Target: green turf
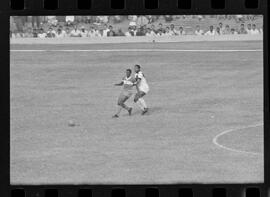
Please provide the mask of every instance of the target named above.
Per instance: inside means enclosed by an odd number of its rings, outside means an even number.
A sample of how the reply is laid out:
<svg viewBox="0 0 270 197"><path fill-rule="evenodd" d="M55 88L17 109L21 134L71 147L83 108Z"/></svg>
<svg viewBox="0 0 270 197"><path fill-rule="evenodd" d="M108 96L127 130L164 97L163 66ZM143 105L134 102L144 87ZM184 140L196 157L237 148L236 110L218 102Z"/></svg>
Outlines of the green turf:
<svg viewBox="0 0 270 197"><path fill-rule="evenodd" d="M11 184L47 184L51 183L72 184L118 183L122 184L187 183L203 183L224 182L228 183L263 182L263 156L229 151L221 148L212 143L214 137L225 130L260 123L263 119L263 52L257 52L119 52L11 52L11 164ZM150 93L144 97L150 108L149 115L141 116L139 110L130 99L127 104L134 107L134 113L130 118L124 110L119 119L111 119L116 110L116 101L121 89L112 85L121 79L126 68L131 68L136 63L140 63L150 86ZM262 49L262 42L208 42L194 43L189 43L104 45L81 45L11 46L12 49L48 48L53 49L83 49L135 48L220 49ZM257 127L230 133L221 137L219 142L229 147L247 151L262 153L263 127ZM68 127L68 120L74 120L79 126Z"/></svg>

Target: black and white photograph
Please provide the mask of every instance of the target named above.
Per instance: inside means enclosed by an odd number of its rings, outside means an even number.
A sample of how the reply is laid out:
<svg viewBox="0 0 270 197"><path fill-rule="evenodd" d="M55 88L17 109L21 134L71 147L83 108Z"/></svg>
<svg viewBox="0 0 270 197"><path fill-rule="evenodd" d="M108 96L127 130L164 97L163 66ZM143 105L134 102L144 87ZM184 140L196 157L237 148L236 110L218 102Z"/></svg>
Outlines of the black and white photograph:
<svg viewBox="0 0 270 197"><path fill-rule="evenodd" d="M263 66L263 15L125 15L89 16L83 15L51 16L10 16L10 185L87 184L162 184L264 183Z"/></svg>

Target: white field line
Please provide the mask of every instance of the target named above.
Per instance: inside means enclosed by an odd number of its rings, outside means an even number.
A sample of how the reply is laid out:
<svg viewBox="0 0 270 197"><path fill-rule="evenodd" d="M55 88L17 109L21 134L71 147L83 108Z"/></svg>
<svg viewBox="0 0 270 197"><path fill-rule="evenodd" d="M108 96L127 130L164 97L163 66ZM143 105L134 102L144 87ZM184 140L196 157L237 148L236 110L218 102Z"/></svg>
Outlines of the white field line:
<svg viewBox="0 0 270 197"><path fill-rule="evenodd" d="M264 50L260 49L231 49L233 50L227 49L28 49L12 49L9 51L14 52L261 52Z"/></svg>
<svg viewBox="0 0 270 197"><path fill-rule="evenodd" d="M241 127L237 128L231 129L226 130L215 136L212 141L215 145L226 150L234 152L250 154L257 155L262 155L261 153L245 151L240 150L236 149L230 148L224 145L222 145L219 143L218 142L218 138L221 137L221 136L229 133L232 132L245 129L250 128L252 128L264 125L262 123L258 123L258 124L246 126Z"/></svg>

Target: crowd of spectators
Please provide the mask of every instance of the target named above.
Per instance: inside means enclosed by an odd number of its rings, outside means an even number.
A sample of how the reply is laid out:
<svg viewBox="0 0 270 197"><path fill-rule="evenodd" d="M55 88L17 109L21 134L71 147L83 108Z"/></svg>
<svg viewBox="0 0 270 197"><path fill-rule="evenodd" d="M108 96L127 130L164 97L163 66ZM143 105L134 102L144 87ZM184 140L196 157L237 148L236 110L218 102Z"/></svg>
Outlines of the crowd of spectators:
<svg viewBox="0 0 270 197"><path fill-rule="evenodd" d="M251 23L252 19L247 21L238 19L242 17L235 18L239 21L236 21L238 28L232 27L228 24L224 24L220 22L215 25L209 25L208 29L204 30L199 24L202 19L200 15L195 15L198 19L198 25L193 28L182 26L180 25L176 26L173 19L170 15L164 17L166 22L162 23L160 22L156 24L157 18L153 16L132 16L128 18L129 20L127 25L128 27L126 31L123 31L122 28L115 28L114 24L121 23L122 20L121 16L115 16L111 22L107 16L101 16L95 17L95 21L91 16L82 18L80 22L76 21L74 16L66 16L64 23L59 23L56 17L51 16L46 19L46 29L42 22L38 21L34 18L32 18L33 26L30 26L20 31L11 30L11 37L14 38L21 37L28 38L32 37L37 38L52 38L75 37L103 37L124 36L128 37L137 36L180 36L189 34L198 35L207 35L211 36L218 35L224 35L247 34L254 35L263 33L262 27L258 28L255 23Z"/></svg>
<svg viewBox="0 0 270 197"><path fill-rule="evenodd" d="M230 35L243 34L248 34L253 35L262 34L263 32L262 28L258 29L255 24L248 23L246 27L244 23L243 24L242 22L239 28L240 29L230 28L229 24L224 26L223 23L219 23L219 24L215 29L213 25L209 26L209 30L205 32L202 30L201 30L199 25L196 26L195 35L208 35L212 36L217 35L227 35L232 34Z"/></svg>

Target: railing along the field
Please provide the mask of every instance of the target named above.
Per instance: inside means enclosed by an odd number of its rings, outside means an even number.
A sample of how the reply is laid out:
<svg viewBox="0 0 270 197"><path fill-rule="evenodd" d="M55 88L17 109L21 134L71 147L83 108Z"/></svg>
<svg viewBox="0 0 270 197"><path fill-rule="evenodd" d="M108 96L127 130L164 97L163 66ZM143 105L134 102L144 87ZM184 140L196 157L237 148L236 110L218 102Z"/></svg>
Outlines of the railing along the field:
<svg viewBox="0 0 270 197"><path fill-rule="evenodd" d="M200 36L194 35L172 36L161 36L149 37L145 36L129 37L88 37L84 38L78 37L54 38L11 38L10 41L11 44L87 44L110 43L139 43L162 42L185 42L216 41L259 41L263 40L263 34L257 35L224 35L208 36L204 35Z"/></svg>

